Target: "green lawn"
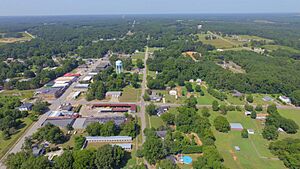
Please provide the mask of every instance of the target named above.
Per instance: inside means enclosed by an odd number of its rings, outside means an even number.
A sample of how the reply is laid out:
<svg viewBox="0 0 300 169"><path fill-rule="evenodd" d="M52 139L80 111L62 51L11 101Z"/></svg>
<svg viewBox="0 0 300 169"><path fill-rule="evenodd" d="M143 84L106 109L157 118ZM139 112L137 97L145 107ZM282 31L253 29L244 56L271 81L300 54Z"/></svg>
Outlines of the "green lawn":
<svg viewBox="0 0 300 169"><path fill-rule="evenodd" d="M152 53L153 52L157 50L163 49L164 48L155 47L151 48L150 46L148 49L148 52Z"/></svg>
<svg viewBox="0 0 300 169"><path fill-rule="evenodd" d="M144 59L145 55L145 52L138 52L132 55L134 56L130 57L133 59Z"/></svg>
<svg viewBox="0 0 300 169"><path fill-rule="evenodd" d="M142 89L136 89L130 86L128 86L124 88L121 96L119 99L120 102L136 102L140 100L141 90Z"/></svg>
<svg viewBox="0 0 300 169"><path fill-rule="evenodd" d="M160 126L164 126L165 125L163 121L160 117L156 116L150 116L151 127L152 127L156 129L160 127Z"/></svg>
<svg viewBox="0 0 300 169"><path fill-rule="evenodd" d="M32 122L29 118L26 118L22 119L22 121L25 126L17 131L19 132L11 136L12 137L8 140L3 140L2 137L0 138L0 158L8 151L11 146L13 146L14 142L15 144L16 142L26 130L32 123ZM2 136L2 132L0 132L0 135Z"/></svg>
<svg viewBox="0 0 300 169"><path fill-rule="evenodd" d="M279 49L287 50L294 53L300 53L300 51L296 49L286 46L276 45L264 45L263 48L264 48L271 51Z"/></svg>
<svg viewBox="0 0 300 169"><path fill-rule="evenodd" d="M283 117L294 120L298 125L300 128L300 109L278 109L279 112ZM299 131L296 134L292 134L280 133L279 139L285 138L287 137L300 138L300 130L297 130Z"/></svg>
<svg viewBox="0 0 300 169"><path fill-rule="evenodd" d="M20 98L20 99L31 98L32 98L34 94L34 90L6 90L2 92L1 95L8 96L16 96Z"/></svg>
<svg viewBox="0 0 300 169"><path fill-rule="evenodd" d="M260 121L254 120L249 117L246 117L243 112L238 112L228 112L226 116L229 122L237 122L242 124L244 128L250 128L254 129L255 133L254 135L249 135L248 139L242 139L240 131L231 131L228 133L221 133L215 130L213 130L215 136L217 140L216 145L219 151L223 157L225 161L224 165L232 169L238 169L243 168L250 169L254 168L265 169L269 169L286 168L280 160L276 160L276 158L268 149L269 142L261 137L261 133L263 126ZM214 111L210 119L213 120L219 113ZM234 146L239 146L242 150L238 152L234 150ZM233 159L234 153L237 158L236 160ZM275 159L270 159L274 157Z"/></svg>
<svg viewBox="0 0 300 169"><path fill-rule="evenodd" d="M204 92L204 96L197 95L198 97L197 96L198 102L198 104L203 105L211 105L214 100L216 100L220 103L224 103L223 102L215 98L207 92L207 89L203 86L201 86L202 91Z"/></svg>

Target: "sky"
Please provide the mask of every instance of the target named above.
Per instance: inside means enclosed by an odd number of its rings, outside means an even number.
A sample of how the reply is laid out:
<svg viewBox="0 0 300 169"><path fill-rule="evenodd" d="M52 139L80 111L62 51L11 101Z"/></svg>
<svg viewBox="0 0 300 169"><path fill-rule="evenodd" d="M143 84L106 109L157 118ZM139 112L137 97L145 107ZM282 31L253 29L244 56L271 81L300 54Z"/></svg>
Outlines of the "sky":
<svg viewBox="0 0 300 169"><path fill-rule="evenodd" d="M43 15L94 15L117 14L179 14L216 13L300 13L300 0L0 0L0 16L20 16Z"/></svg>

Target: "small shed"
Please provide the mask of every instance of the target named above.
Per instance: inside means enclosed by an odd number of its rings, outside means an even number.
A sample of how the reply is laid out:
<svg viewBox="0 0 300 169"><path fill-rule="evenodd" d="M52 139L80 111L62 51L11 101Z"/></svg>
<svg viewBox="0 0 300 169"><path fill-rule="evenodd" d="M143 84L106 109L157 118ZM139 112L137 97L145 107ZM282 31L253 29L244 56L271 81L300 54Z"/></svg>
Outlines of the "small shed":
<svg viewBox="0 0 300 169"><path fill-rule="evenodd" d="M248 134L254 134L254 130L252 129L247 129Z"/></svg>
<svg viewBox="0 0 300 169"><path fill-rule="evenodd" d="M240 151L240 147L238 146L234 146L234 147L236 151Z"/></svg>
<svg viewBox="0 0 300 169"><path fill-rule="evenodd" d="M245 116L250 116L252 112L248 111L245 111Z"/></svg>
<svg viewBox="0 0 300 169"><path fill-rule="evenodd" d="M264 96L263 98L263 102L264 101L268 102L273 100L274 99L269 96Z"/></svg>
<svg viewBox="0 0 300 169"><path fill-rule="evenodd" d="M231 130L236 130L240 131L243 130L243 126L239 123L230 123L230 126Z"/></svg>

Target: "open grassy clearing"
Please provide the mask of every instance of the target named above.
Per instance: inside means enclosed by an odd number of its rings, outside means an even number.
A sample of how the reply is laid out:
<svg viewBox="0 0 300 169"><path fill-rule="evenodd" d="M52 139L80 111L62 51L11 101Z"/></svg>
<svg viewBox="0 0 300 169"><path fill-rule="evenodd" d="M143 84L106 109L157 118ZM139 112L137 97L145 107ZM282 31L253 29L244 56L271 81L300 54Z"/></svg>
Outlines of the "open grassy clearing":
<svg viewBox="0 0 300 169"><path fill-rule="evenodd" d="M163 121L160 117L156 116L150 116L151 127L155 128L156 129L160 127L161 126L165 126L165 125Z"/></svg>
<svg viewBox="0 0 300 169"><path fill-rule="evenodd" d="M149 47L148 50L148 52L153 53L153 52L159 50L164 48L156 47L151 47L153 48Z"/></svg>
<svg viewBox="0 0 300 169"><path fill-rule="evenodd" d="M128 86L124 88L121 96L119 99L119 101L124 102L136 102L140 100L141 90L142 89L136 89L130 86Z"/></svg>
<svg viewBox="0 0 300 169"><path fill-rule="evenodd" d="M262 41L266 41L268 43L273 42L273 40L257 36L249 35L238 35L238 37L242 40L249 40Z"/></svg>
<svg viewBox="0 0 300 169"><path fill-rule="evenodd" d="M219 151L222 155L225 160L225 164L227 167L235 169L244 168L250 169L255 168L265 169L282 168L286 168L281 161L276 159L276 157L268 150L268 146L269 142L261 137L261 133L263 126L260 121L254 120L249 117L246 117L243 112L239 112L233 111L235 112L228 112L226 116L229 122L237 122L242 124L244 128L250 128L254 129L255 133L254 135L249 135L249 139L245 139L241 137L241 131L231 131L228 133L221 133L215 130L213 130L215 136L217 140L216 143ZM220 114L217 112L213 112L210 118L213 121L214 118ZM234 150L234 146L238 146L242 149L239 152ZM235 161L232 156L236 156L237 158ZM270 165L265 166L266 163Z"/></svg>
<svg viewBox="0 0 300 169"><path fill-rule="evenodd" d="M136 54L135 52L131 58L134 59L144 59L145 55L145 52L137 52Z"/></svg>
<svg viewBox="0 0 300 169"><path fill-rule="evenodd" d="M18 130L18 132L16 134L12 135L10 139L8 140L3 140L3 139L1 136L0 141L0 158L2 158L5 154L14 144L28 128L33 122L29 118L26 118L22 119L22 120L24 127ZM0 135L2 136L2 132L0 130Z"/></svg>
<svg viewBox="0 0 300 169"><path fill-rule="evenodd" d="M32 98L34 94L34 90L6 90L2 92L1 91L1 95L6 96L16 96L20 98L20 99L31 98Z"/></svg>
<svg viewBox="0 0 300 169"><path fill-rule="evenodd" d="M224 49L228 48L232 48L236 45L234 45L222 39L217 38L217 39L210 40L206 40L205 37L211 34L198 34L199 40L203 42L205 44L209 44L215 46L217 48Z"/></svg>
<svg viewBox="0 0 300 169"><path fill-rule="evenodd" d="M298 125L299 127L300 125L300 110L298 109L278 109L278 110L280 114L281 115L286 118L294 120ZM299 131L295 134L292 134L280 133L279 138L280 139L288 137L296 138L300 138L300 130L297 130Z"/></svg>
<svg viewBox="0 0 300 169"><path fill-rule="evenodd" d="M7 44L10 43L22 42L29 41L32 39L32 34L31 37L28 33L22 32L22 36L24 37L16 38L11 38L13 37L9 38L11 37L5 38L0 38L0 43L6 44L7 42Z"/></svg>
<svg viewBox="0 0 300 169"><path fill-rule="evenodd" d="M300 53L300 51L296 49L286 46L276 45L265 45L262 47L268 50L273 51L279 49L287 50L294 53Z"/></svg>

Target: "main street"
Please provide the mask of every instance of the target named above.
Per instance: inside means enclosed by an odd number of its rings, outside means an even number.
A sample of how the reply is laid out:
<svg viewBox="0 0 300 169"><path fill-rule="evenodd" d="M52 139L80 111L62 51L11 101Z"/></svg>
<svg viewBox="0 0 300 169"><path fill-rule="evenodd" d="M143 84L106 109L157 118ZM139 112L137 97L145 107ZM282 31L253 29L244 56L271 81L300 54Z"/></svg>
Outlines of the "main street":
<svg viewBox="0 0 300 169"><path fill-rule="evenodd" d="M44 114L39 117L38 121L33 124L17 141L1 159L0 162L0 169L4 169L6 168L3 163L4 159L11 153L16 153L21 151L23 143L25 142L26 137L30 137L31 136L40 128L47 118L49 115L51 110L52 111L54 111L58 109L60 105L66 101L68 96L73 92L74 87L77 83L78 82L74 82L64 93L61 97L53 101L49 107L50 111ZM86 72L84 72L78 81L80 80L89 73L93 70L100 64L101 60L97 60Z"/></svg>

